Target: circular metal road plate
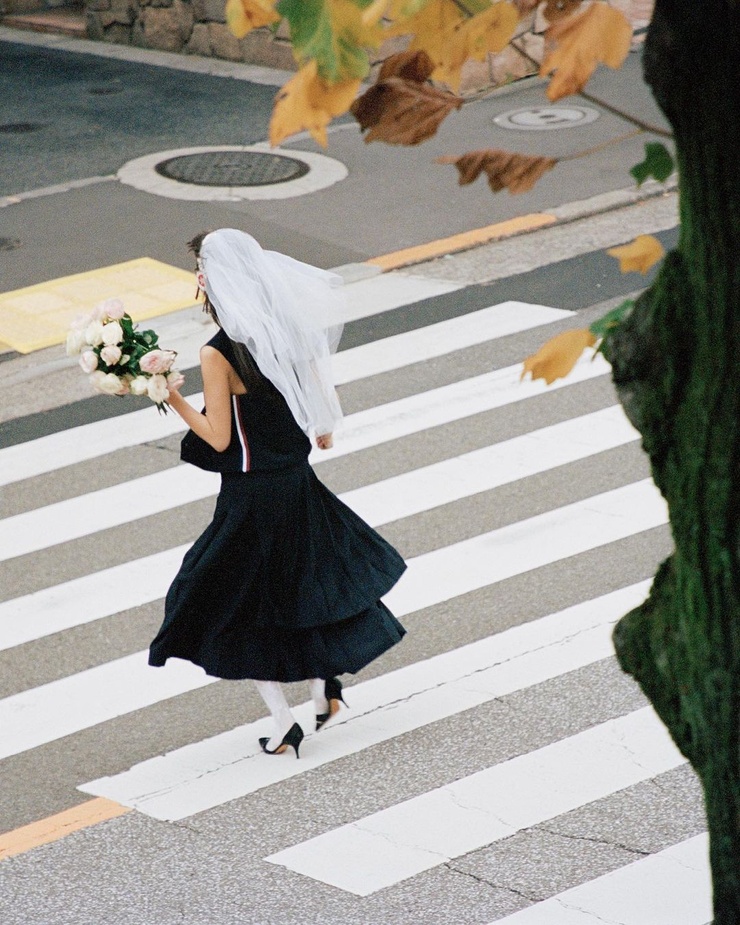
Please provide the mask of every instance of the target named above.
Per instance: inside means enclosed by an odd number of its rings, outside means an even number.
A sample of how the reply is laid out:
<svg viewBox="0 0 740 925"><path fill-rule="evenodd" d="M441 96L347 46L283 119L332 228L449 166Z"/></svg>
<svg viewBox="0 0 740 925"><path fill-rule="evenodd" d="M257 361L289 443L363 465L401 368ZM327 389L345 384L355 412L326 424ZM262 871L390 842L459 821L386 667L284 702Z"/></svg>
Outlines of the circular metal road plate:
<svg viewBox="0 0 740 925"><path fill-rule="evenodd" d="M176 157L157 164L155 168L159 174L178 182L202 186L225 187L244 187L270 185L296 179L309 173L309 165L293 158L266 153L235 151L217 151Z"/></svg>
<svg viewBox="0 0 740 925"><path fill-rule="evenodd" d="M519 109L504 113L494 118L494 123L503 128L528 131L544 131L580 127L596 120L599 116L599 111L590 107L554 105Z"/></svg>

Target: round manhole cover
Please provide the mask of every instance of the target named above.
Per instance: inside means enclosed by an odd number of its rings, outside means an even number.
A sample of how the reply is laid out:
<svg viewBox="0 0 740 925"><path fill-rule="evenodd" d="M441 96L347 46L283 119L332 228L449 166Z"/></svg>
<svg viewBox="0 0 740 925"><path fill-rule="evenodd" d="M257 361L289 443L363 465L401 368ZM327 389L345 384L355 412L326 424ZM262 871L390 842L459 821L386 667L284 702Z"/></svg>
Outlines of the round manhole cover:
<svg viewBox="0 0 740 925"><path fill-rule="evenodd" d="M180 156L158 163L155 168L158 173L168 178L179 182L203 186L224 187L244 187L270 185L294 180L307 174L310 168L307 163L288 157L266 153L238 151L222 151Z"/></svg>
<svg viewBox="0 0 740 925"><path fill-rule="evenodd" d="M599 116L598 110L589 107L579 106L555 106L532 107L506 112L494 118L494 123L501 127L516 130L535 131L552 130L583 126L596 120Z"/></svg>
<svg viewBox="0 0 740 925"><path fill-rule="evenodd" d="M43 123L20 122L15 123L8 123L0 124L0 133L5 133L9 134L14 133L26 133L38 131L44 127Z"/></svg>

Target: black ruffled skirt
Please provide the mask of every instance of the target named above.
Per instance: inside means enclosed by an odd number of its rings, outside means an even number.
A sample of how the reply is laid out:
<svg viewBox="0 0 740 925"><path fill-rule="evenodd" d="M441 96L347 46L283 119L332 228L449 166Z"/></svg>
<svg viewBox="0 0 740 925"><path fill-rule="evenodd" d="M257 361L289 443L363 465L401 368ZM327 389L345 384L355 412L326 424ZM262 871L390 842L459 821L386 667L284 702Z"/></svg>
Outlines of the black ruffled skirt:
<svg viewBox="0 0 740 925"><path fill-rule="evenodd" d="M270 472L224 473L212 523L189 550L166 598L164 623L150 647L149 664L161 667L170 656L190 660L218 678L293 681L357 672L401 639L406 631L380 600L393 586L406 568L402 558L383 538L337 498L318 479L307 462L291 469Z"/></svg>

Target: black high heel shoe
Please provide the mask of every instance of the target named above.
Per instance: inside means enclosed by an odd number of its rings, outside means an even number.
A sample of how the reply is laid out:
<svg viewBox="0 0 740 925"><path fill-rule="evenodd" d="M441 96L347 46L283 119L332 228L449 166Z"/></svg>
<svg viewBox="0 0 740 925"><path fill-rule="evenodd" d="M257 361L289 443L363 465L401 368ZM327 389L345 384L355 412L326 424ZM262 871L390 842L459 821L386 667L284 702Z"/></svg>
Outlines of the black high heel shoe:
<svg viewBox="0 0 740 925"><path fill-rule="evenodd" d="M268 737L263 737L259 738L259 743L262 749L266 754L273 755L282 754L289 746L293 747L297 758L299 758L299 748L304 736L303 730L298 723L294 723L285 735L279 745L273 750L267 749Z"/></svg>
<svg viewBox="0 0 740 925"><path fill-rule="evenodd" d="M340 702L346 705L342 693L342 686L341 681L337 678L330 678L325 681L325 696L328 701L329 707L329 711L321 714L316 714L316 731L318 732L326 722L338 712Z"/></svg>

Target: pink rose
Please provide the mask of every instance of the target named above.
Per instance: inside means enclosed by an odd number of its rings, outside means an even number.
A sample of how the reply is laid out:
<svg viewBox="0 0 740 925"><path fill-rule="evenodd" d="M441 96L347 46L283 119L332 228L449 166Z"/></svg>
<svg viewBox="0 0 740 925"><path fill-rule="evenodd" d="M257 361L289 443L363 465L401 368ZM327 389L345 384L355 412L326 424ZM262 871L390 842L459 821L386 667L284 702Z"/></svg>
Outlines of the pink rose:
<svg viewBox="0 0 740 925"><path fill-rule="evenodd" d="M104 347L101 351L100 356L104 363L109 366L112 366L118 363L122 356L121 349L117 346L110 345Z"/></svg>
<svg viewBox="0 0 740 925"><path fill-rule="evenodd" d="M81 355L79 359L79 365L85 373L90 374L96 370L98 365L98 357L93 350L85 350Z"/></svg>
<svg viewBox="0 0 740 925"><path fill-rule="evenodd" d="M103 321L104 319L113 320L120 320L126 312L120 299L112 298L97 304L92 311L92 319Z"/></svg>
<svg viewBox="0 0 740 925"><path fill-rule="evenodd" d="M174 362L176 355L174 351L166 351L155 349L144 355L138 363L142 372L153 375L165 373L170 370Z"/></svg>

